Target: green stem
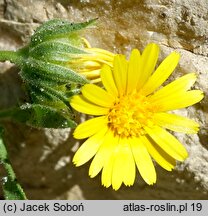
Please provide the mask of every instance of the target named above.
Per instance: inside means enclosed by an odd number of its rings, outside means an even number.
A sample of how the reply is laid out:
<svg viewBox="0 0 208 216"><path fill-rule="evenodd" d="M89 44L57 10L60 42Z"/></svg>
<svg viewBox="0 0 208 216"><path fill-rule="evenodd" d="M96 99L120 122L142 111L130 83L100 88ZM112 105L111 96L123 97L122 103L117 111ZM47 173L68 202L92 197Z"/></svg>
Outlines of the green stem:
<svg viewBox="0 0 208 216"><path fill-rule="evenodd" d="M14 51L0 51L0 61L5 61L7 60L12 62L13 63L17 63L18 60L19 62L19 56L18 52Z"/></svg>
<svg viewBox="0 0 208 216"><path fill-rule="evenodd" d="M23 200L27 199L25 194L21 186L17 181L16 176L9 159L5 144L4 143L2 136L3 132L3 128L1 126L0 128L0 160L7 174L7 176L2 179L2 186L5 198L5 199L10 200Z"/></svg>
<svg viewBox="0 0 208 216"><path fill-rule="evenodd" d="M16 51L1 50L0 53L0 61L9 61L18 65L18 66L22 64L23 58L25 58L28 54L28 47L26 46L27 47L23 47L23 48Z"/></svg>
<svg viewBox="0 0 208 216"><path fill-rule="evenodd" d="M6 161L4 161L3 165L5 170L6 170L8 176L13 182L16 178L16 176L10 163L10 161L8 161L8 157Z"/></svg>

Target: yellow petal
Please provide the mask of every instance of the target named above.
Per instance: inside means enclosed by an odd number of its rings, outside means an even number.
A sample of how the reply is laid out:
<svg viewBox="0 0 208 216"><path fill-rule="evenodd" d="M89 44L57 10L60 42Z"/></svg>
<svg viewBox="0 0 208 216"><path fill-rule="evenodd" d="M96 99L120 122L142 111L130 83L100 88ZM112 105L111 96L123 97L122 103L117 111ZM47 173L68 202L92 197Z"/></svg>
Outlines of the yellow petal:
<svg viewBox="0 0 208 216"><path fill-rule="evenodd" d="M107 187L111 186L112 182L112 176L114 161L115 157L114 153L115 149L118 144L118 142L119 138L117 137L113 137L113 138L109 144L110 152L109 150L108 158L107 156L105 162L102 173L102 179L101 177L102 183L102 185L106 187Z"/></svg>
<svg viewBox="0 0 208 216"><path fill-rule="evenodd" d="M73 161L73 162L76 166L80 166L88 161L95 155L103 141L106 133L107 131L107 127L104 127L98 132L94 135L85 141L78 150L74 156Z"/></svg>
<svg viewBox="0 0 208 216"><path fill-rule="evenodd" d="M109 109L109 108L98 106L85 99L83 96L79 95L74 95L76 96L73 96L70 102L70 105L76 110L82 113L93 115L106 115L108 113Z"/></svg>
<svg viewBox="0 0 208 216"><path fill-rule="evenodd" d="M91 80L91 83L97 83L101 82L101 78L99 78Z"/></svg>
<svg viewBox="0 0 208 216"><path fill-rule="evenodd" d="M139 138L134 138L130 139L131 146L135 161L140 174L146 183L150 185L155 183L156 181L156 174L154 166L150 156L148 152L146 147L140 138L138 137Z"/></svg>
<svg viewBox="0 0 208 216"><path fill-rule="evenodd" d="M87 70L83 72L79 72L80 74L85 76L86 77L88 78L86 79L94 79L100 77L100 69L96 70L92 70L94 69L92 67L88 72Z"/></svg>
<svg viewBox="0 0 208 216"><path fill-rule="evenodd" d="M153 94L155 95L150 96L152 102L156 101L160 99L165 99L170 96L173 95L178 94L182 92L185 92L190 89L191 86L195 83L196 79L196 74L194 73L190 73L186 75L185 75L170 83Z"/></svg>
<svg viewBox="0 0 208 216"><path fill-rule="evenodd" d="M113 105L114 101L114 97L111 96L113 95L108 94L105 90L93 84L87 84L82 87L81 91L84 97L91 102L97 105L110 108Z"/></svg>
<svg viewBox="0 0 208 216"><path fill-rule="evenodd" d="M149 79L142 89L142 91L143 95L147 95L152 93L153 92L169 77L176 67L179 61L180 56L178 53L174 52L173 52L161 63L157 69Z"/></svg>
<svg viewBox="0 0 208 216"><path fill-rule="evenodd" d="M145 145L149 153L158 164L162 167L168 171L170 171L174 168L176 164L175 159L174 159L171 157L158 146L151 138L149 139L145 136L143 136L142 139L142 141Z"/></svg>
<svg viewBox="0 0 208 216"><path fill-rule="evenodd" d="M185 148L175 137L165 130L157 126L153 127L155 128L150 128L146 127L145 129L146 131L153 140L168 154L172 157L179 161L183 161L187 158L188 154Z"/></svg>
<svg viewBox="0 0 208 216"><path fill-rule="evenodd" d="M178 109L187 107L197 103L202 100L204 96L202 91L198 90L193 90L185 92L184 92L168 96L167 98L160 99L154 102L154 106L157 107L157 111L160 112L168 111Z"/></svg>
<svg viewBox="0 0 208 216"><path fill-rule="evenodd" d="M106 126L107 126L108 120L106 116L103 116L99 117L93 118L84 122L79 125L78 125L73 134L76 139L83 139L89 137L93 135Z"/></svg>
<svg viewBox="0 0 208 216"><path fill-rule="evenodd" d="M123 159L124 159L122 154L122 150L121 149L120 144L118 144L115 149L114 151L113 158L114 156L114 161L112 173L112 187L114 190L118 190L120 187L123 181L124 171L122 168L123 168L123 161L124 163Z"/></svg>
<svg viewBox="0 0 208 216"><path fill-rule="evenodd" d="M114 161L112 173L112 186L114 190L118 190L123 182L124 182L124 184L129 186L132 185L133 185L135 178L135 164L133 155L131 150L130 145L127 140L127 139L120 138L119 141L119 143L116 148L115 147L113 158L114 156Z"/></svg>
<svg viewBox="0 0 208 216"><path fill-rule="evenodd" d="M189 134L193 134L198 132L199 128L199 124L192 120L175 114L165 113L155 113L154 116L153 120L155 124L173 131L185 133Z"/></svg>
<svg viewBox="0 0 208 216"><path fill-rule="evenodd" d="M111 154L107 161L106 161L102 171L101 182L102 180L102 185L107 188L111 186L112 182L112 176L114 161L115 158L113 154Z"/></svg>
<svg viewBox="0 0 208 216"><path fill-rule="evenodd" d="M139 50L135 49L133 50L132 50L129 62L128 72L127 77L127 93L131 93L132 91L136 89L137 85L138 82L143 75L141 72L140 68L141 62L141 56Z"/></svg>
<svg viewBox="0 0 208 216"><path fill-rule="evenodd" d="M99 59L103 59L108 61L112 61L114 56L114 54L106 50L98 48L92 48L88 49L85 50L89 50L91 52L93 53L91 54L96 54L98 58Z"/></svg>
<svg viewBox="0 0 208 216"><path fill-rule="evenodd" d="M141 89L148 79L154 70L158 58L159 52L159 46L157 44L151 43L147 45L142 54L141 61L140 73L142 73L141 79L139 81L137 85L137 88L138 90Z"/></svg>
<svg viewBox="0 0 208 216"><path fill-rule="evenodd" d="M114 59L113 70L113 74L114 78L118 91L118 92L120 96L124 94L126 92L127 76L127 61L123 55L116 55Z"/></svg>
<svg viewBox="0 0 208 216"><path fill-rule="evenodd" d="M135 164L134 158L132 153L130 144L128 139L124 139L123 137L120 141L120 158L118 159L122 160L122 166L121 164L123 175L123 181L126 186L130 186L134 184L135 178L136 173Z"/></svg>
<svg viewBox="0 0 208 216"><path fill-rule="evenodd" d="M107 92L116 97L117 95L118 97L118 91L116 86L115 83L112 72L109 66L105 65L104 65L101 70L101 79L104 86L107 91Z"/></svg>
<svg viewBox="0 0 208 216"><path fill-rule="evenodd" d="M112 154L117 143L117 141L113 134L109 129L105 136L105 138L103 142L93 160L90 166L89 170L89 174L91 178L95 177L101 170L105 164L106 163L108 162L111 155Z"/></svg>

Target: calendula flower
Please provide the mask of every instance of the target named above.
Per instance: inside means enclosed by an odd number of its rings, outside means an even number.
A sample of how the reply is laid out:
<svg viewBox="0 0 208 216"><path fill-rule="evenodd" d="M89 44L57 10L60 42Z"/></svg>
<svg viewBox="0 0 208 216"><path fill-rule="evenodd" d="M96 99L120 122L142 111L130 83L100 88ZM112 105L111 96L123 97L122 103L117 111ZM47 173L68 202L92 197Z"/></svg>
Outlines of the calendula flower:
<svg viewBox="0 0 208 216"><path fill-rule="evenodd" d="M78 139L88 138L77 151L73 159L76 166L80 166L93 158L89 171L90 177L95 177L102 169L102 184L106 187L112 186L116 191L124 183L127 187L134 184L137 167L141 176L147 184L151 185L156 182L156 173L152 158L162 167L170 172L173 169L177 161L183 161L187 158L188 154L184 146L170 133L166 129L178 132L189 133L197 133L199 126L196 122L187 118L174 114L168 113L168 111L187 107L200 101L203 97L202 91L198 90L189 90L196 80L196 75L192 73L185 75L165 86L166 87L159 88L171 74L177 66L180 56L177 52L173 52L154 70L158 58L159 50L158 45L152 43L147 46L141 55L138 50L134 49L131 54L128 62L123 55L115 55L112 69L106 64L101 71L101 78L104 89L92 84L85 84L81 90L82 95L77 95L72 98L70 104L76 110L82 113L97 116L79 125L75 130L74 137Z"/></svg>
<svg viewBox="0 0 208 216"><path fill-rule="evenodd" d="M100 75L100 71L103 65L105 64L111 67L113 66L113 61L115 54L103 49L99 48L95 48L91 47L90 43L84 38L82 38L83 43L84 47L83 49L84 53L80 54L73 54L69 60L67 64L71 68L88 79L91 80L92 83L96 83L101 81Z"/></svg>

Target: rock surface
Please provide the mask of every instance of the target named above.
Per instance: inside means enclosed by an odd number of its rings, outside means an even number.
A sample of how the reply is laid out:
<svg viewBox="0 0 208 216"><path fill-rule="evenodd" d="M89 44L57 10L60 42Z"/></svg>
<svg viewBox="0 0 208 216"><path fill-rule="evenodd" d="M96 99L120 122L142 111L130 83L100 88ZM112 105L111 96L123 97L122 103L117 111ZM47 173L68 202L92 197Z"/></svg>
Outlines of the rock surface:
<svg viewBox="0 0 208 216"><path fill-rule="evenodd" d="M70 1L62 0L51 1L43 0L0 0L0 49L15 49L25 45L33 31L40 23L53 18L65 18L72 22L85 21L91 18L99 18L97 27L85 31L86 36L93 46L100 47L113 52L129 55L130 50L134 48L143 49L148 42L157 42L161 48L160 61L172 51L176 50L181 53L181 60L179 65L169 81L184 74L195 71L198 75L198 79L195 88L204 91L205 97L203 101L197 105L177 112L196 120L201 126L200 132L196 135L175 134L187 148L190 156L183 164L179 164L174 172L166 172L157 166L157 184L153 186L147 186L138 175L135 185L129 188L122 187L117 193L111 189L105 189L100 184L100 176L93 179L88 178L88 164L76 169L72 163L71 159L77 146L76 141L72 138L70 129L56 130L39 130L10 122L6 122L6 135L10 157L16 171L18 179L24 188L29 199L207 199L208 183L208 36L208 0L195 0L191 1L183 0L111 0L74 0ZM3 108L11 106L17 103L19 97L24 97L21 87L21 81L17 74L18 70L7 62L0 64L0 90L1 94L0 107Z"/></svg>

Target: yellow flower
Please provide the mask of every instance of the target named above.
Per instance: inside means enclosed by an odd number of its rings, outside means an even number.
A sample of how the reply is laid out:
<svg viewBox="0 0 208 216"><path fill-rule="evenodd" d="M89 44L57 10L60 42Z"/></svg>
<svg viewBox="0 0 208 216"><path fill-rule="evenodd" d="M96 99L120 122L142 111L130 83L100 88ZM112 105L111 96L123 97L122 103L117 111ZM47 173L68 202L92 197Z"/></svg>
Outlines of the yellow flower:
<svg viewBox="0 0 208 216"><path fill-rule="evenodd" d="M106 50L99 48L95 48L91 47L90 43L84 38L82 38L82 40L84 47L83 51L85 52L85 53L73 55L73 57L67 62L68 66L80 74L86 77L87 79L91 80L92 83L96 83L101 81L100 75L100 71L103 65L106 64L110 66L111 68L113 65L113 61L115 54L112 53Z"/></svg>
<svg viewBox="0 0 208 216"><path fill-rule="evenodd" d="M176 160L183 161L187 158L188 154L183 145L171 134L166 129L178 132L189 133L197 133L199 125L192 120L175 114L171 114L166 111L182 108L192 105L200 101L203 97L203 93L199 90L189 90L196 80L196 75L192 73L185 75L162 88L159 88L171 74L177 65L180 57L179 53L173 52L165 59L153 73L158 58L159 48L157 45L152 43L147 46L141 55L135 48L132 52L128 62L123 55L115 55L112 69L106 65L101 69L101 79L105 89L99 87L93 84L87 84L81 89L82 95L77 95L72 98L71 102L71 106L76 110L83 113L98 116L79 125L74 132L74 137L78 139L88 138L77 151L73 159L76 166L80 166L88 161L94 156L89 171L90 177L95 177L102 169L102 184L106 187L112 186L115 190L119 189L122 183L128 186L133 185L135 179L136 165L141 176L147 184L151 185L156 182L156 174L152 158L163 168L170 171L175 167Z"/></svg>

